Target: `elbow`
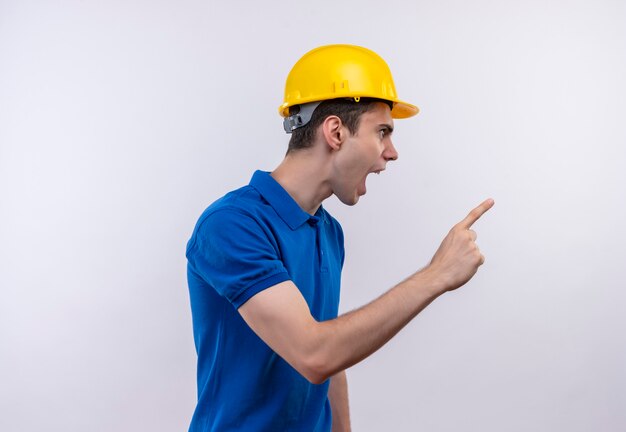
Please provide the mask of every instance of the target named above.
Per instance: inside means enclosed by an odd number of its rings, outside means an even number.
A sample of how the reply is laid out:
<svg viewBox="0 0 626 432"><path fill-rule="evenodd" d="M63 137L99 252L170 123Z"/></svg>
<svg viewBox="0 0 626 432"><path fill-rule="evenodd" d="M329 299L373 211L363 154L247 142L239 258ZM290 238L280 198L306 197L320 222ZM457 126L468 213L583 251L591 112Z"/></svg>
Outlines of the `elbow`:
<svg viewBox="0 0 626 432"><path fill-rule="evenodd" d="M320 354L315 355L310 355L303 359L298 369L297 367L298 372L306 379L313 384L318 385L322 384L334 375L338 371L334 371L328 357Z"/></svg>
<svg viewBox="0 0 626 432"><path fill-rule="evenodd" d="M329 327L325 326L324 323L315 323L317 324L307 333L307 337L300 338L300 343L296 345L297 348L292 352L294 363L291 364L300 374L312 384L319 385L325 382L334 375L341 370L341 365L340 356L337 349L333 348L333 333L328 331Z"/></svg>
<svg viewBox="0 0 626 432"><path fill-rule="evenodd" d="M306 370L299 371L301 375L311 383L317 385L323 384L331 375L327 374L322 371L308 369Z"/></svg>

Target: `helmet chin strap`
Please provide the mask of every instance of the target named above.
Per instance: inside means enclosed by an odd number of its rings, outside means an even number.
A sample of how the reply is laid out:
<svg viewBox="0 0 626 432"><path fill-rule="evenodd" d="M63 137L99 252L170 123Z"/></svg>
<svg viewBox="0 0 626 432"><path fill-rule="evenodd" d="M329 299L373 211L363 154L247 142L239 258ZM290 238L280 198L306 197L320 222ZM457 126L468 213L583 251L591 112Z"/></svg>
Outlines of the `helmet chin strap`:
<svg viewBox="0 0 626 432"><path fill-rule="evenodd" d="M322 101L318 101L316 102L308 103L290 107L290 116L284 118L283 124L285 132L289 134L294 130L301 127L305 126L311 119L313 113L315 109ZM292 111L296 111L295 113L291 114Z"/></svg>

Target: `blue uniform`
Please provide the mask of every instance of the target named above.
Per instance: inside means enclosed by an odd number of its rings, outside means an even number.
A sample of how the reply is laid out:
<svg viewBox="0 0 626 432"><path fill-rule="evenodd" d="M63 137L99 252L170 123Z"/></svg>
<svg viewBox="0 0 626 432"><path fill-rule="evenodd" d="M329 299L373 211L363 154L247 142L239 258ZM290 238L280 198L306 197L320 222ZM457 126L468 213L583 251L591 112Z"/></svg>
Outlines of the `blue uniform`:
<svg viewBox="0 0 626 432"><path fill-rule="evenodd" d="M284 281L291 280L298 287L316 320L321 321L335 318L338 313L341 268L344 260L343 234L339 223L320 206L314 217L304 212L285 190L266 172L256 171L249 185L229 193L209 206L200 217L187 246L188 276L195 344L198 356L197 384L198 388L198 402L189 431L331 431L331 413L327 395L329 382L318 385L311 384L269 347L248 327L236 310L258 292Z"/></svg>

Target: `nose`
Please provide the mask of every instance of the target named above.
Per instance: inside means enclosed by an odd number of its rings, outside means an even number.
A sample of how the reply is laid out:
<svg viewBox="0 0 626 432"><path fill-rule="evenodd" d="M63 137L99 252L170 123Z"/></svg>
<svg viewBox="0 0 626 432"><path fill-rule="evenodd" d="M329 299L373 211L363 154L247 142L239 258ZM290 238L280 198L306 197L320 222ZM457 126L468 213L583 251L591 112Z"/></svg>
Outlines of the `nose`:
<svg viewBox="0 0 626 432"><path fill-rule="evenodd" d="M399 155L396 149L391 140L392 139L388 139L388 142L383 153L383 156L386 161L397 160Z"/></svg>

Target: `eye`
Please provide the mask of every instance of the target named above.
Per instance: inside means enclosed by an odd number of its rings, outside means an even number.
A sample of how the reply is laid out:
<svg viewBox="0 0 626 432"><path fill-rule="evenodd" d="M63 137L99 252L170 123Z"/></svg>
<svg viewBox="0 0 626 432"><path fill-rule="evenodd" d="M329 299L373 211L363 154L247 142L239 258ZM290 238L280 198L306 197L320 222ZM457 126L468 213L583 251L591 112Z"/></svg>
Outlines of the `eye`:
<svg viewBox="0 0 626 432"><path fill-rule="evenodd" d="M380 130L379 131L379 138L382 140L386 136L387 132L388 131L384 128Z"/></svg>

